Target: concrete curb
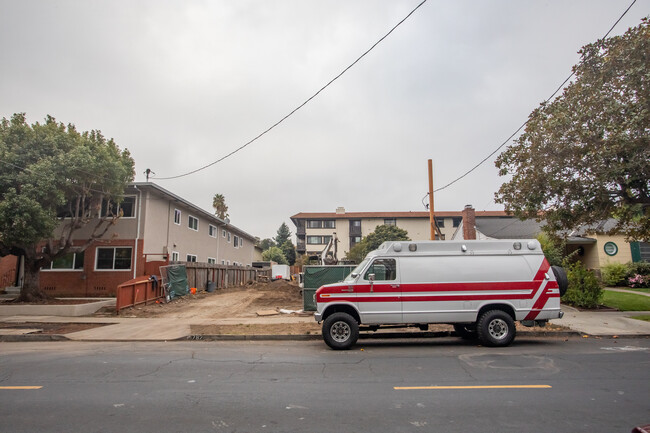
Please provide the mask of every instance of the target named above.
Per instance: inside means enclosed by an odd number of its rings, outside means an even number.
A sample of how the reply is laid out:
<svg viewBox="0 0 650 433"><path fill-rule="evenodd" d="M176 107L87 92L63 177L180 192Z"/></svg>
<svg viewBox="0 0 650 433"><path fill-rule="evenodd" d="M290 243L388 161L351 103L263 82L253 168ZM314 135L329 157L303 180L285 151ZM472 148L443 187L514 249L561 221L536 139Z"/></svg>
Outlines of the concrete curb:
<svg viewBox="0 0 650 433"><path fill-rule="evenodd" d="M108 340L72 340L63 335L23 334L25 335L0 335L0 342L41 342L58 341L95 342L167 342L190 341L311 341L322 340L322 335L316 334L274 335L252 334L246 335L224 334L195 334L170 340L150 339L134 340L130 339ZM577 337L586 336L590 338L615 339L650 338L650 334L597 335L593 335L575 331L535 331L531 332L521 332L516 335L518 339L530 337L536 338L559 337ZM407 339L427 339L451 337L456 338L461 338L453 332L411 332L407 333L397 332L366 334L360 334L359 340L384 340Z"/></svg>

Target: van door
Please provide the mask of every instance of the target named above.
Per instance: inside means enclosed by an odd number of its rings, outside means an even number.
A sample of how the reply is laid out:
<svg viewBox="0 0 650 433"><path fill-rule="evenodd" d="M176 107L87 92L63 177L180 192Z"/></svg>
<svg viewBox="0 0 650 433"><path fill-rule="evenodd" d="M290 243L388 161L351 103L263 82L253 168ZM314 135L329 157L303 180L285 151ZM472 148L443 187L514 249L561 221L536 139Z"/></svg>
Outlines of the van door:
<svg viewBox="0 0 650 433"><path fill-rule="evenodd" d="M355 287L355 291L362 323L370 324L402 323L401 290L398 263L397 258L375 258L360 277Z"/></svg>

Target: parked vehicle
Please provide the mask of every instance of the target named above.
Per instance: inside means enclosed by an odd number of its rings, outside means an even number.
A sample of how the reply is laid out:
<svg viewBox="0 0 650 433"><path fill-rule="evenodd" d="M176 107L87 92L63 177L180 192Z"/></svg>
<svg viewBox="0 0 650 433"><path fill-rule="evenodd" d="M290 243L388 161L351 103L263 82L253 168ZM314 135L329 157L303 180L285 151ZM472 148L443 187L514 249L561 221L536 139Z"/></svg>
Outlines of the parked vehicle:
<svg viewBox="0 0 650 433"><path fill-rule="evenodd" d="M452 324L457 334L464 338L476 338L483 344L489 346L508 346L515 338L515 320L526 326L544 326L549 319L561 318L560 297L567 290L568 282L563 268L548 265L538 240L495 240L491 241L444 241L386 242L372 252L341 282L322 286L315 292L316 322L323 323L322 332L325 341L332 349L348 349L357 341L360 330L374 331L385 326L396 327L417 326L424 330L432 323Z"/></svg>

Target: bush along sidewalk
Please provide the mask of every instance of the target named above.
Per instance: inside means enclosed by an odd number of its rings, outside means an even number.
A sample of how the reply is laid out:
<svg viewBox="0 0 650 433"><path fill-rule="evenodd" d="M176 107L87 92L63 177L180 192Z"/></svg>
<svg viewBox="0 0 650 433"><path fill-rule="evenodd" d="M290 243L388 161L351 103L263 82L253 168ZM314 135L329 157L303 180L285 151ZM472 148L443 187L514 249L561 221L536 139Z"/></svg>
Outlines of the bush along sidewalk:
<svg viewBox="0 0 650 433"><path fill-rule="evenodd" d="M602 283L609 287L626 286L632 288L646 288L650 287L650 263L646 262L639 262L626 264L618 263L610 263L603 266L601 270L602 274Z"/></svg>
<svg viewBox="0 0 650 433"><path fill-rule="evenodd" d="M569 283L568 290L562 298L563 302L578 308L593 309L598 307L601 303L603 296L603 291L599 281L593 272L587 269L579 260L573 263L565 266Z"/></svg>

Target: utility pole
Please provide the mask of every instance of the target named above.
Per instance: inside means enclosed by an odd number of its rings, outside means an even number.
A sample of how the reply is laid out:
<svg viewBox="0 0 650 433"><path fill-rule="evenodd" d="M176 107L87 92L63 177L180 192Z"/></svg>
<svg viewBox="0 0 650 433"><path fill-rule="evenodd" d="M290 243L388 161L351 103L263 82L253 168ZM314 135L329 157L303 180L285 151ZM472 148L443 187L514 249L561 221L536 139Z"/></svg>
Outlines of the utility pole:
<svg viewBox="0 0 650 433"><path fill-rule="evenodd" d="M146 182L149 182L149 178L151 174L156 174L153 171L148 168L147 168L144 173L146 176Z"/></svg>
<svg viewBox="0 0 650 433"><path fill-rule="evenodd" d="M432 159L429 159L428 162L429 189L429 203L430 225L430 239L435 241L436 237L435 236L437 231L440 240L442 239L442 235L440 231L435 222L434 203L433 178L433 174Z"/></svg>

